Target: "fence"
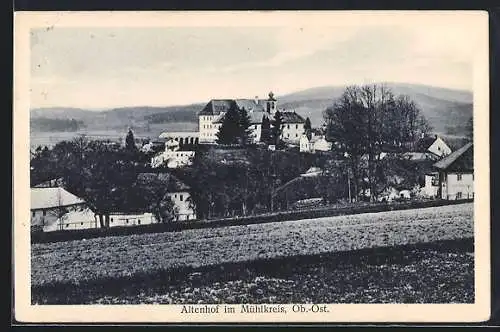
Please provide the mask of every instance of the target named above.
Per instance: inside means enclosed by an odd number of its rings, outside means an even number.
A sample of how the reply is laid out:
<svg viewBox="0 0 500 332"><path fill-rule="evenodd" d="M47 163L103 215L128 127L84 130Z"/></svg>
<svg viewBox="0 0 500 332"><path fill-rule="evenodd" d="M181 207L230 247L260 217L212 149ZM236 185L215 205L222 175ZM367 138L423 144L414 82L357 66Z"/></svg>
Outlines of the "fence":
<svg viewBox="0 0 500 332"><path fill-rule="evenodd" d="M109 236L122 236L134 234L172 232L190 229L210 228L265 223L327 217L356 214L431 207L460 204L472 202L472 199L464 199L451 201L445 200L413 201L386 203L366 203L362 205L350 205L343 207L329 207L310 209L288 211L236 218L205 220L182 221L167 223L158 223L131 227L123 226L118 226L107 228L46 232L35 232L31 234L31 243L37 243L54 242L75 240Z"/></svg>

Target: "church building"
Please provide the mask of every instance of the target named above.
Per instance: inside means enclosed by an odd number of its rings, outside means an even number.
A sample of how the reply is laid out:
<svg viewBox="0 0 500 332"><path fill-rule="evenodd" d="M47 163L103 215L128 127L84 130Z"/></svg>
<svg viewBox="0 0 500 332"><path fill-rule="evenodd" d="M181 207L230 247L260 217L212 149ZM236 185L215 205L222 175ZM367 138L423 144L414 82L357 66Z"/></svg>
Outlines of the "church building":
<svg viewBox="0 0 500 332"><path fill-rule="evenodd" d="M277 100L272 92L270 92L267 99L260 99L256 97L253 99L212 99L199 113L199 143L215 143L217 138L217 134L222 124L226 112L234 105L239 109L245 109L250 118L252 134L254 142L260 142L262 122L266 116L272 123L275 114L278 109ZM298 143L301 136L304 132L305 119L295 112L279 110L282 115L283 120L281 137L285 142Z"/></svg>

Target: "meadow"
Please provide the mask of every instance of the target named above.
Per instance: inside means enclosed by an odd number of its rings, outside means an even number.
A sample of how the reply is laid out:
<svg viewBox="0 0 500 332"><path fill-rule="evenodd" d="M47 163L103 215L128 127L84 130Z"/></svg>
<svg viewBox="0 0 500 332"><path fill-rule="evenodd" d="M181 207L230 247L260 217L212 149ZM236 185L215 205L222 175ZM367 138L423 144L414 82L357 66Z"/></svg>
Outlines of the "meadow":
<svg viewBox="0 0 500 332"><path fill-rule="evenodd" d="M165 233L129 235L32 245L31 274L33 302L87 301L91 298L105 298L106 294L117 290L116 299L126 299L126 292L145 291L177 284L191 273L229 264L251 265L260 262L274 262L266 269L279 270L282 266L276 264L276 260L303 257L310 258L338 253L377 248L393 248L400 246L473 238L473 203L458 205L342 216L208 229L196 229ZM438 253L425 258L435 261L431 266L440 267L443 256ZM463 264L471 264L462 250L457 256ZM220 281L227 279L224 269L218 273ZM390 279L390 271L380 272ZM469 278L470 268L462 278ZM425 272L431 275L442 272L436 271ZM447 272L438 278L446 278ZM139 301L136 294L135 301Z"/></svg>

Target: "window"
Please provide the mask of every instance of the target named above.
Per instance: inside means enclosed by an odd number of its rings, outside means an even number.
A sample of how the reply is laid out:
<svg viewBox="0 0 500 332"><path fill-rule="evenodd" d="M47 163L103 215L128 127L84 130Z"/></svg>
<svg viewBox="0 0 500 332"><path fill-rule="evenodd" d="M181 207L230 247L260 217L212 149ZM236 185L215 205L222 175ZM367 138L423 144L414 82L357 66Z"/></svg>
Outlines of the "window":
<svg viewBox="0 0 500 332"><path fill-rule="evenodd" d="M457 181L461 181L462 179L462 174L458 173L457 176Z"/></svg>
<svg viewBox="0 0 500 332"><path fill-rule="evenodd" d="M174 194L174 197L177 198L177 194Z"/></svg>
<svg viewBox="0 0 500 332"><path fill-rule="evenodd" d="M298 123L296 126L296 129L298 129Z"/></svg>
<svg viewBox="0 0 500 332"><path fill-rule="evenodd" d="M35 217L36 213L35 211L32 211L32 217Z"/></svg>
<svg viewBox="0 0 500 332"><path fill-rule="evenodd" d="M456 199L462 199L462 192L457 192L456 197Z"/></svg>
<svg viewBox="0 0 500 332"><path fill-rule="evenodd" d="M83 222L81 222L81 225L83 225Z"/></svg>
<svg viewBox="0 0 500 332"><path fill-rule="evenodd" d="M138 220L138 224L141 224L141 220L139 218Z"/></svg>
<svg viewBox="0 0 500 332"><path fill-rule="evenodd" d="M110 222L111 220L111 224L113 222L113 218L111 218Z"/></svg>
<svg viewBox="0 0 500 332"><path fill-rule="evenodd" d="M126 221L127 225L129 221L127 218Z"/></svg>
<svg viewBox="0 0 500 332"><path fill-rule="evenodd" d="M184 195L180 194L180 201L183 201L183 196Z"/></svg>
<svg viewBox="0 0 500 332"><path fill-rule="evenodd" d="M42 210L44 211L42 212L43 216L46 216L46 210Z"/></svg>
<svg viewBox="0 0 500 332"><path fill-rule="evenodd" d="M257 125L254 125L254 129L257 129Z"/></svg>
<svg viewBox="0 0 500 332"><path fill-rule="evenodd" d="M70 224L65 224L66 229L69 225Z"/></svg>
<svg viewBox="0 0 500 332"><path fill-rule="evenodd" d="M295 137L298 137L298 134L296 132Z"/></svg>
<svg viewBox="0 0 500 332"><path fill-rule="evenodd" d="M439 184L439 178L436 174L436 176L433 176L431 181L431 185L434 186L438 186Z"/></svg>
<svg viewBox="0 0 500 332"><path fill-rule="evenodd" d="M290 129L290 125L288 123L287 128L288 129Z"/></svg>

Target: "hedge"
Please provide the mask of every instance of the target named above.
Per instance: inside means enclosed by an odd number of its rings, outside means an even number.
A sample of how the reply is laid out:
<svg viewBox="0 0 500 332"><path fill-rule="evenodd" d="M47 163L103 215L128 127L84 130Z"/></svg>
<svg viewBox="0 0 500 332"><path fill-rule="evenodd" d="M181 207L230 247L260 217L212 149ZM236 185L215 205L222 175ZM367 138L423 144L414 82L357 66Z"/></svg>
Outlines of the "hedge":
<svg viewBox="0 0 500 332"><path fill-rule="evenodd" d="M389 203L370 203L360 206L360 205L341 207L330 207L302 210L285 211L252 216L209 220L201 220L185 221L162 224L152 224L132 226L119 226L108 228L98 228L75 230L67 230L48 232L35 232L31 233L31 243L41 243L67 241L109 236L124 236L134 234L173 232L191 229L210 228L265 223L328 217L366 213L382 212L386 211L433 207L466 203L473 202L473 199L464 199L451 201L445 200L417 201L412 201Z"/></svg>

